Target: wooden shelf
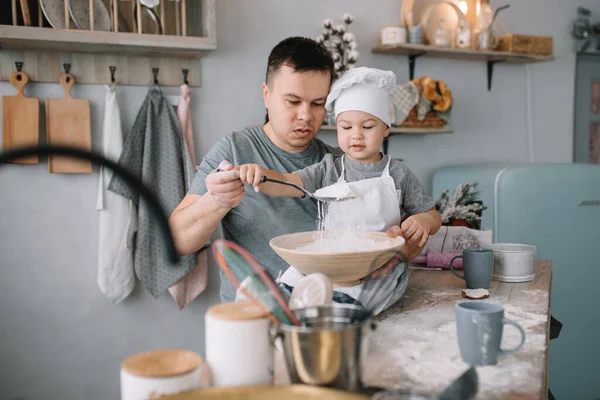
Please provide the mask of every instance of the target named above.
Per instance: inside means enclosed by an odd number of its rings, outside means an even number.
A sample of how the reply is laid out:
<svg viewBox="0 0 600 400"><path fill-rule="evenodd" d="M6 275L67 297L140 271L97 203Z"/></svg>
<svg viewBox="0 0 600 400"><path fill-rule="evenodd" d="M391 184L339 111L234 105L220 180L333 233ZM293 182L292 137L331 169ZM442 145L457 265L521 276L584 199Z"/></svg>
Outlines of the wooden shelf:
<svg viewBox="0 0 600 400"><path fill-rule="evenodd" d="M74 30L34 27L0 25L0 48L14 50L37 50L67 52L114 54L141 56L175 57L195 59L201 57L204 53L216 49L216 39L212 37L200 37L129 33Z"/></svg>
<svg viewBox="0 0 600 400"><path fill-rule="evenodd" d="M405 127L390 127L390 135L418 135L435 134L452 133L453 131L451 127L446 126L441 128L427 128ZM383 145L383 153L388 155L389 136L384 138ZM336 131L336 125L322 125L320 130L327 131Z"/></svg>
<svg viewBox="0 0 600 400"><path fill-rule="evenodd" d="M502 62L521 64L532 63L549 62L555 60L554 56L547 56L499 51L482 51L470 49L444 48L427 45L402 44L396 45L382 45L372 48L372 53L380 54L404 55L409 57L409 80L414 79L414 70L417 57L424 56L439 58L482 61L487 62L488 90L491 90L493 71L494 64Z"/></svg>
<svg viewBox="0 0 600 400"><path fill-rule="evenodd" d="M436 128L423 128L401 127L390 127L390 134L407 135L419 135L432 134L451 133L453 132L452 128L448 127ZM320 130L331 131L336 131L336 126L332 125L323 125Z"/></svg>
<svg viewBox="0 0 600 400"><path fill-rule="evenodd" d="M498 51L482 51L470 49L444 48L427 45L403 44L399 45L382 45L373 48L371 52L381 54L418 55L426 55L431 57L444 58L450 58L468 60L491 61L503 61L511 63L527 63L546 62L554 60L554 56L546 56Z"/></svg>

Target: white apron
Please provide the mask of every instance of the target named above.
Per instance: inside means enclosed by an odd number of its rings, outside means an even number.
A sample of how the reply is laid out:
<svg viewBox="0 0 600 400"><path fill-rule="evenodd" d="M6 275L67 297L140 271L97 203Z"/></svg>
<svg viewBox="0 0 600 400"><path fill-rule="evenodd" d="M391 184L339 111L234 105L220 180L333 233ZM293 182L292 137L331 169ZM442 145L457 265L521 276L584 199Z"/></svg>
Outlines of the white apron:
<svg viewBox="0 0 600 400"><path fill-rule="evenodd" d="M389 169L391 157L387 156L388 160L385 168L380 177L361 180L348 184L345 179L345 156L342 156L342 171L336 185L351 185L352 189L362 196L346 201L329 203L327 207L327 217L324 222L324 229L331 230L349 229L363 231L385 231L395 225L399 225L401 221L400 206L394 180L389 174ZM363 212L359 213L348 211L363 207Z"/></svg>
<svg viewBox="0 0 600 400"><path fill-rule="evenodd" d="M327 215L324 222L324 229L331 230L339 230L348 229L364 231L385 231L395 225L401 225L400 203L394 180L389 174L389 169L391 158L389 157L385 168L380 177L373 178L347 183L345 179L345 156L342 156L342 171L340 177L335 185L351 185L354 191L361 193L362 197L340 202L333 202L328 205ZM388 293L377 294L379 299L388 299L375 311L375 315L384 310L400 298L406 289L407 281L406 266L399 265L394 271L390 272L399 278L403 276L396 287ZM305 275L291 265L282 275L278 281L292 287ZM343 292L355 299L361 291L362 283L351 287L335 287L335 291ZM353 202L369 205L363 208L362 213L350 212Z"/></svg>

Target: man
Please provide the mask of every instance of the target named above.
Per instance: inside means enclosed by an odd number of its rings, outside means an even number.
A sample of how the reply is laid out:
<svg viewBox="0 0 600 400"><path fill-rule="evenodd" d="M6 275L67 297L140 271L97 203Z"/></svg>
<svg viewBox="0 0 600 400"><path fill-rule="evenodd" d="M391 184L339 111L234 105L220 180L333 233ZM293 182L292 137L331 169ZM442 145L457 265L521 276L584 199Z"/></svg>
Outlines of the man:
<svg viewBox="0 0 600 400"><path fill-rule="evenodd" d="M262 87L264 103L267 110L268 121L265 125L248 128L221 139L205 156L188 193L171 215L170 224L178 252L182 254L189 254L197 251L207 243L218 226L222 224L224 237L239 244L250 252L271 275L276 277L289 266L270 248L268 241L274 237L289 233L316 229L317 204L310 199L271 197L254 191L252 187L247 192L239 177L239 172L232 166L250 163L257 163L271 169L286 173L294 171L319 162L328 152L341 156L341 150L325 144L316 137L326 115L325 104L332 81L334 63L326 48L310 39L293 37L282 41L273 48L269 56L265 82ZM221 301L233 301L235 297L235 288L225 275L221 273ZM402 234L399 226L388 229L388 235L395 236ZM410 245L408 251L412 256L421 252L417 245Z"/></svg>

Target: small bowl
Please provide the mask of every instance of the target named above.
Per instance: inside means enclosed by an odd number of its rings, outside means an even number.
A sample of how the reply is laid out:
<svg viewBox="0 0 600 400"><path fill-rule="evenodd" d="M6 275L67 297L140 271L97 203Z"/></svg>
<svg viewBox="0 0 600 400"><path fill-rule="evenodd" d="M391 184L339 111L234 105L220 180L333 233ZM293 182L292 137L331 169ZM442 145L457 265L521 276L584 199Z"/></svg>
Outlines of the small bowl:
<svg viewBox="0 0 600 400"><path fill-rule="evenodd" d="M536 247L532 245L511 243L497 243L486 246L494 251L494 262L492 275L492 279L499 281L512 283L521 282L527 282L533 280L535 275Z"/></svg>
<svg viewBox="0 0 600 400"><path fill-rule="evenodd" d="M355 285L370 272L371 265L376 269L382 266L394 256L405 244L405 240L400 236L392 239L387 236L385 232L360 232L365 239L377 242L390 241L390 248L360 251L342 252L317 253L295 250L300 247L307 245L322 237L323 231L310 231L283 235L273 238L269 243L272 249L289 264L307 275L311 273L318 272L325 274L335 286L351 286Z"/></svg>

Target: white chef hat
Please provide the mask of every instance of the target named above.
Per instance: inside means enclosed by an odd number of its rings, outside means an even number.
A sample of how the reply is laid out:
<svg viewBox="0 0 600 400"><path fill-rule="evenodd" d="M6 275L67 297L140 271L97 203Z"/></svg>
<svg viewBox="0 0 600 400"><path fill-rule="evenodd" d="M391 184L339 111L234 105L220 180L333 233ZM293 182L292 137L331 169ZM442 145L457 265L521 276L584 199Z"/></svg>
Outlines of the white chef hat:
<svg viewBox="0 0 600 400"><path fill-rule="evenodd" d="M337 80L333 83L331 91L326 100L326 110L330 112L333 111L336 119L339 114L345 111L361 111L366 112L382 120L388 127L391 126L389 111L389 96L396 86L396 75L391 71L386 71L374 68L358 67L349 70Z"/></svg>

